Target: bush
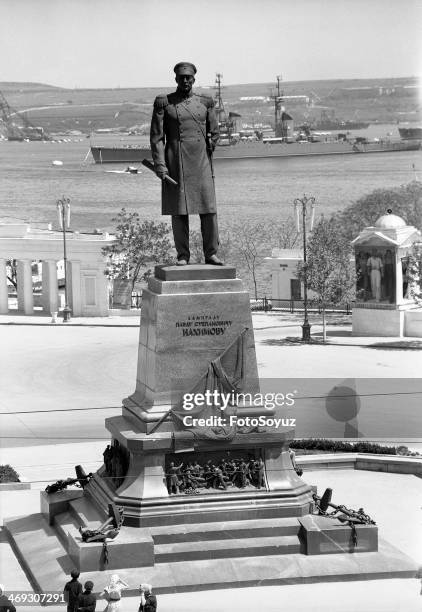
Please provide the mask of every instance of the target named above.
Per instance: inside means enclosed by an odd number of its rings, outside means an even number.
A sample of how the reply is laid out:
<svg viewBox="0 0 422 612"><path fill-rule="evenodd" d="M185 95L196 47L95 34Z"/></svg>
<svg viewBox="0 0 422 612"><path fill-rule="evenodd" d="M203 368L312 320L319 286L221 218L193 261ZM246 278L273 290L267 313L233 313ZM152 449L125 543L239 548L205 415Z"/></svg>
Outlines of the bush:
<svg viewBox="0 0 422 612"><path fill-rule="evenodd" d="M0 465L0 483L16 482L20 482L19 475L10 465Z"/></svg>
<svg viewBox="0 0 422 612"><path fill-rule="evenodd" d="M374 453L372 454L390 454L388 455L405 454L402 452L397 452L401 449L406 448L409 454L407 447L396 447L382 446L374 443L363 441L352 443L327 439L306 439L304 440L295 440L290 443L290 447L296 449L313 450L317 450L335 452Z"/></svg>

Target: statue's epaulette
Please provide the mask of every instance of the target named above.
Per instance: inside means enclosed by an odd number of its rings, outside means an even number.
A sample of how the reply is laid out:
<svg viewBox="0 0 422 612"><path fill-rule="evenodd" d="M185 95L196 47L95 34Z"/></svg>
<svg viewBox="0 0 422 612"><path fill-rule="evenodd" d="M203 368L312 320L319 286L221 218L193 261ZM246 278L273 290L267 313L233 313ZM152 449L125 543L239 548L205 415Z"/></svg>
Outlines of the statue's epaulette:
<svg viewBox="0 0 422 612"><path fill-rule="evenodd" d="M168 104L168 99L167 95L163 94L158 96L157 96L154 101L154 107L160 109L165 108Z"/></svg>
<svg viewBox="0 0 422 612"><path fill-rule="evenodd" d="M177 92L177 91L169 93L167 96L166 96L168 104L177 104L179 101L180 103L181 98Z"/></svg>
<svg viewBox="0 0 422 612"><path fill-rule="evenodd" d="M214 99L210 96L206 94L193 94L196 96L200 98L201 103L205 105L207 108L211 108L214 107Z"/></svg>

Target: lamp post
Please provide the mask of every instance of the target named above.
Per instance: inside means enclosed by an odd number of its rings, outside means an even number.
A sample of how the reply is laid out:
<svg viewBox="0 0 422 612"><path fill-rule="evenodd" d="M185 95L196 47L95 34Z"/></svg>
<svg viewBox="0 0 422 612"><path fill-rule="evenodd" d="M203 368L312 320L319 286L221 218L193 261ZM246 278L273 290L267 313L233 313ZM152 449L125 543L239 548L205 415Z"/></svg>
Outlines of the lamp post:
<svg viewBox="0 0 422 612"><path fill-rule="evenodd" d="M65 303L63 311L63 322L68 322L71 317L71 310L68 305L68 294L67 271L66 239L66 230L69 229L70 223L70 199L64 196L56 202L59 222L59 224L63 233L63 249L64 255L63 259L64 263Z"/></svg>
<svg viewBox="0 0 422 612"><path fill-rule="evenodd" d="M296 215L297 231L300 232L300 215L302 218L303 244L303 251L304 273L303 279L304 289L304 322L302 326L302 340L305 342L310 342L311 336L311 332L310 334L311 327L308 320L307 275L306 264L307 260L306 223L307 216L309 212L307 207L309 206L311 215L310 226L310 230L312 230L314 218L314 212L315 198L304 195L303 198L295 198L294 203L295 211Z"/></svg>

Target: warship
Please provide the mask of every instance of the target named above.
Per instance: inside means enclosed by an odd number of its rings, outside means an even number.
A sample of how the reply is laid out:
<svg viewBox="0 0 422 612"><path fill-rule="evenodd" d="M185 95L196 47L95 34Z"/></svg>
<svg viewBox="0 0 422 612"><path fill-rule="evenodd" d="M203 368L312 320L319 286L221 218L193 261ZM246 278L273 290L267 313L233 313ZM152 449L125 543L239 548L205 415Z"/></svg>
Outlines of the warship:
<svg viewBox="0 0 422 612"><path fill-rule="evenodd" d="M295 131L293 118L283 107L284 100L280 88L280 83L277 79L277 93L273 96L274 104L274 122L275 128L270 136L261 128L254 126L249 129L237 130L236 121L240 115L233 112L226 113L221 93L221 74L217 74L216 85L215 107L220 131L220 138L214 153L214 161L281 157L288 157L355 154L406 151L420 149L421 140L400 138L368 139L364 137L353 137L346 133L351 127L345 122L339 122L342 132L335 134L320 129L316 130L309 126L303 126ZM144 158L151 158L151 151L147 144L124 143L116 146L90 145L90 151L96 164L111 163L141 163Z"/></svg>

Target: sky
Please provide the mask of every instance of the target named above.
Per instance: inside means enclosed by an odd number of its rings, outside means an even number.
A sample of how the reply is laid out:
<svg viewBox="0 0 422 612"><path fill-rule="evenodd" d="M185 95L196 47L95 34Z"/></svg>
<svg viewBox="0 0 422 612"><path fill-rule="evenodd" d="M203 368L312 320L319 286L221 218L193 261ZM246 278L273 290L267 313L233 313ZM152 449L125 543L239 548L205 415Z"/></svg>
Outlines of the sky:
<svg viewBox="0 0 422 612"><path fill-rule="evenodd" d="M422 0L0 0L0 81L39 82L68 88L151 87L167 86L174 83L173 65L182 60L197 64L197 85L213 85L216 72L222 72L224 84L270 82L281 74L284 81L341 78L374 78L422 75Z"/></svg>

